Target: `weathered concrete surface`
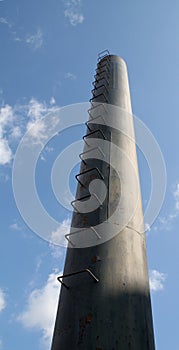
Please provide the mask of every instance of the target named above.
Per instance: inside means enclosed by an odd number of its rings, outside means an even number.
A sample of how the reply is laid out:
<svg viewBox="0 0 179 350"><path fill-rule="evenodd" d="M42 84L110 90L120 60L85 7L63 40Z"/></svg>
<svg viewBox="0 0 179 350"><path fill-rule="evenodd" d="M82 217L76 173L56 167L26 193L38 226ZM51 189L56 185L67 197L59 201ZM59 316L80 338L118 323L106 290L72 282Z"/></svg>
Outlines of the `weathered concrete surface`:
<svg viewBox="0 0 179 350"><path fill-rule="evenodd" d="M88 214L73 213L73 227L84 227L93 226L110 218L115 211L113 224L119 228L121 221L128 217L128 213L131 208L135 208L132 215L127 221L125 227L114 236L105 228L104 234L109 234L110 239L100 244L96 240L96 245L84 248L67 249L67 253L64 274L88 268L99 278L99 283L95 283L87 274L69 277L64 281L70 286L70 290L62 286L52 345L52 350L148 350L155 350L154 339L147 264L145 238L143 231L143 217L138 172L134 134L127 71L125 63L119 56L110 55L109 73L105 71L97 75L95 87L100 85L99 78L109 76L109 85L106 93L107 103L120 107L124 110L123 118L118 118L116 128L104 125L93 124L92 129L100 128L104 133L108 141L120 147L128 158L121 155L110 146L109 152L110 160L116 163L115 170L104 161L90 159L86 165L82 162L81 171L97 166L104 175L104 182L108 189L105 201L100 209ZM77 190L77 199L88 192L80 184ZM125 135L117 129L122 129L124 124L131 137ZM92 102L103 102L103 96L95 97ZM129 171L128 157L131 161L134 172ZM122 196L123 198L121 205L118 210L117 204ZM105 57L98 66L105 64ZM117 176L119 170L121 178Z"/></svg>

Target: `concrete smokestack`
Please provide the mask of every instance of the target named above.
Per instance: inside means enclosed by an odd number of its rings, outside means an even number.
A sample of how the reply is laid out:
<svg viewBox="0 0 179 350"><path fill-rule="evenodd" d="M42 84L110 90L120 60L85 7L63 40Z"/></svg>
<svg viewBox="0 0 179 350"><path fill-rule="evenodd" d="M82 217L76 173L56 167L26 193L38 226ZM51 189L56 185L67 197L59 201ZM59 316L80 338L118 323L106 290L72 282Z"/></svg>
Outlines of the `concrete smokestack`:
<svg viewBox="0 0 179 350"><path fill-rule="evenodd" d="M98 63L95 77L93 93L87 126L87 133L84 138L85 144L82 158L80 173L76 176L78 184L76 199L72 204L75 208L71 225L77 229L66 237L69 241L63 277L59 279L62 284L51 350L155 350L146 251L145 235L143 227L143 218L134 132L128 77L126 64L120 57L104 52Z"/></svg>

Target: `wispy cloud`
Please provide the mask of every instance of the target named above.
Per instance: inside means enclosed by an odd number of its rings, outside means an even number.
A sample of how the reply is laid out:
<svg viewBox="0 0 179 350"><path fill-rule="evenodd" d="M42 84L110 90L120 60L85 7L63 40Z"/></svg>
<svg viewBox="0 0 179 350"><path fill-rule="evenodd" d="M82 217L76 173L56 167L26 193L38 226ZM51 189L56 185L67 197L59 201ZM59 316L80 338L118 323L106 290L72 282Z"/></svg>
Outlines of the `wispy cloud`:
<svg viewBox="0 0 179 350"><path fill-rule="evenodd" d="M54 97L52 96L50 100L50 105L55 105L56 103L56 101Z"/></svg>
<svg viewBox="0 0 179 350"><path fill-rule="evenodd" d="M37 29L37 30L34 34L30 34L25 36L19 36L16 31L14 31L12 32L14 39L14 41L22 43L24 43L30 48L34 51L36 51L42 47L44 42L43 33L41 29Z"/></svg>
<svg viewBox="0 0 179 350"><path fill-rule="evenodd" d="M0 23L3 24L8 24L7 18L3 17L0 17Z"/></svg>
<svg viewBox="0 0 179 350"><path fill-rule="evenodd" d="M12 106L6 105L0 108L0 165L4 165L10 163L10 162L12 158L12 152L7 139L6 131L9 126L13 123L14 117Z"/></svg>
<svg viewBox="0 0 179 350"><path fill-rule="evenodd" d="M59 292L60 288L60 284L57 280L57 270L49 275L47 280L43 287L39 289L34 289L28 297L25 309L22 312L17 318L17 319L25 328L30 329L36 329L40 330L42 334L41 339L43 346L47 349L49 349L52 337L53 330L54 326Z"/></svg>
<svg viewBox="0 0 179 350"><path fill-rule="evenodd" d="M67 245L67 241L65 237L66 234L69 233L70 229L70 225L71 221L68 217L66 220L65 218L59 226L57 230L52 232L51 235L51 241L53 244L65 246Z"/></svg>
<svg viewBox="0 0 179 350"><path fill-rule="evenodd" d="M175 219L179 216L179 183L177 183L172 187L174 188L172 192L173 200L173 206L172 208L167 215L159 216L158 217L155 224L150 228L148 228L148 231L160 231L165 230L169 231L172 230ZM147 230L147 225L146 228Z"/></svg>
<svg viewBox="0 0 179 350"><path fill-rule="evenodd" d="M41 29L38 29L35 33L27 36L25 40L26 44L28 44L28 46L29 46L34 50L36 50L42 47L44 39L43 41L43 34Z"/></svg>
<svg viewBox="0 0 179 350"><path fill-rule="evenodd" d="M52 105L53 106L49 106L44 102L40 102L32 97L27 107L27 115L29 118L26 128L29 132L29 136L33 139L33 141L37 143L41 143L46 136L47 132L47 127L43 118L46 114L50 112L54 112L57 108L56 106Z"/></svg>
<svg viewBox="0 0 179 350"><path fill-rule="evenodd" d="M9 181L10 180L10 176L9 175L2 172L0 174L0 183L5 183Z"/></svg>
<svg viewBox="0 0 179 350"><path fill-rule="evenodd" d="M0 312L1 312L5 309L6 305L6 300L4 291L0 288Z"/></svg>
<svg viewBox="0 0 179 350"><path fill-rule="evenodd" d="M15 223L11 224L9 228L12 230L17 231L21 231L22 229L22 228L16 221Z"/></svg>
<svg viewBox="0 0 179 350"><path fill-rule="evenodd" d="M6 25L10 28L12 28L12 23L5 17L0 17L0 24L2 24Z"/></svg>
<svg viewBox="0 0 179 350"><path fill-rule="evenodd" d="M72 80L76 80L76 78L77 78L75 74L70 72L67 72L65 76L66 78Z"/></svg>
<svg viewBox="0 0 179 350"><path fill-rule="evenodd" d="M14 127L11 132L10 135L9 135L12 140L14 140L18 139L22 136L22 132L20 127L18 126L14 126Z"/></svg>
<svg viewBox="0 0 179 350"><path fill-rule="evenodd" d="M178 214L179 212L179 183L177 183L176 188L173 193L173 194L175 201L175 209L177 212Z"/></svg>
<svg viewBox="0 0 179 350"><path fill-rule="evenodd" d="M82 12L82 5L81 0L71 0L67 1L64 1L65 11L64 9L64 14L65 16L69 21L72 26L76 26L77 24L81 24L84 20L84 16Z"/></svg>
<svg viewBox="0 0 179 350"><path fill-rule="evenodd" d="M164 289L164 283L166 279L167 275L156 270L150 270L149 273L149 277L150 287L151 291L155 292L160 291Z"/></svg>
<svg viewBox="0 0 179 350"><path fill-rule="evenodd" d="M15 26L8 18L4 17L0 17L0 23L1 25L5 25L8 28L13 40L17 42L26 44L30 48L35 51L39 49L43 46L44 40L44 38L42 30L39 28L33 33L31 35L31 33L27 35L20 35L19 36L18 31Z"/></svg>
<svg viewBox="0 0 179 350"><path fill-rule="evenodd" d="M0 164L3 165L10 163L10 162L12 158L12 152L10 148L7 140L5 139L0 139Z"/></svg>
<svg viewBox="0 0 179 350"><path fill-rule="evenodd" d="M50 245L51 253L52 257L59 260L60 259L64 257L65 253L65 249L64 249L67 245L67 240L65 237L66 234L70 232L70 228L71 220L70 218L65 218L59 225L59 226L57 230L52 232L51 235L51 241Z"/></svg>
<svg viewBox="0 0 179 350"><path fill-rule="evenodd" d="M25 104L11 106L7 104L0 107L0 165L5 165L10 163L13 158L13 155L19 141L22 136L28 129L29 135L34 143L41 143L45 135L46 131L46 127L44 123L43 118L46 114L52 112L52 113L56 111L57 107L55 104L55 100L51 101L49 105L44 101L41 102L34 98L31 98L29 102Z"/></svg>

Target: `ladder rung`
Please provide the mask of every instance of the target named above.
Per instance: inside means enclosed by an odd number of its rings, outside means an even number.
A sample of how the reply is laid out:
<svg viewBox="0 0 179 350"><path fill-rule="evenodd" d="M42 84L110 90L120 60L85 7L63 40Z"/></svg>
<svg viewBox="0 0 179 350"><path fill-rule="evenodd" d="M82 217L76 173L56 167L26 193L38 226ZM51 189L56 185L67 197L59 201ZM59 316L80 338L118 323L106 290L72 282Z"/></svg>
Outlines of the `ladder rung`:
<svg viewBox="0 0 179 350"><path fill-rule="evenodd" d="M96 230L97 229L93 229L95 228L91 226L92 227L83 228L78 230L65 235L65 237L71 245L75 247L75 244L71 241L69 237L74 235L78 233L80 233L88 229L90 229L94 232L98 239L101 239L101 237Z"/></svg>
<svg viewBox="0 0 179 350"><path fill-rule="evenodd" d="M95 103L97 104L89 109L88 108L88 113L91 117L91 111L92 111L100 107L103 107L104 111L108 113L107 109L106 108L105 103L101 103L97 102Z"/></svg>
<svg viewBox="0 0 179 350"><path fill-rule="evenodd" d="M98 73L101 74L102 72L106 72L107 70L108 74L110 70L109 67L110 66L104 65L100 67L97 67L95 70L97 75Z"/></svg>
<svg viewBox="0 0 179 350"><path fill-rule="evenodd" d="M103 122L102 125L106 125L106 123L104 117L102 115L98 115L98 116L92 119L92 117L89 121L88 120L85 124L90 132L95 131L91 128L90 128L89 124L94 125L95 123L92 122L95 121L100 118L104 121ZM100 126L101 123L96 122L97 125L98 123Z"/></svg>
<svg viewBox="0 0 179 350"><path fill-rule="evenodd" d="M57 277L57 279L65 288L69 289L70 287L65 284L62 280L62 279L73 276L83 273L87 273L97 284L99 281L99 279L92 273L90 269L86 268L88 269L85 269L71 273L63 275Z"/></svg>
<svg viewBox="0 0 179 350"><path fill-rule="evenodd" d="M100 86L96 87L93 88L95 89L91 90L91 91L94 96L94 92L101 88L105 88L105 89L108 94L108 90L105 85L106 84L101 84Z"/></svg>
<svg viewBox="0 0 179 350"><path fill-rule="evenodd" d="M100 85L99 87L100 87L106 84L107 85L109 85L109 81L105 78L107 77L103 77L99 79L92 82L92 84L95 88L95 85L100 83L101 80L105 80L105 83Z"/></svg>
<svg viewBox="0 0 179 350"><path fill-rule="evenodd" d="M90 138L88 137L96 133L100 133L101 134L103 139L106 139L104 134L99 128L95 130L90 132L90 133L87 134L83 136L83 139L85 143L89 146L89 145L86 140L86 138Z"/></svg>
<svg viewBox="0 0 179 350"><path fill-rule="evenodd" d="M97 74L95 76L94 74L95 82L94 80L92 84L95 85L95 83L99 83L101 79L102 80L106 80L107 84L109 84L109 75L107 80L107 76L105 75L101 77L101 75Z"/></svg>
<svg viewBox="0 0 179 350"><path fill-rule="evenodd" d="M83 172L76 175L75 177L78 182L84 187L85 187L85 186L79 178L79 177L84 176L85 176L89 173L95 171L96 171L99 177L103 180L104 180L104 177L101 172L97 167L93 167L93 168L88 169L84 171Z"/></svg>
<svg viewBox="0 0 179 350"><path fill-rule="evenodd" d="M85 124L89 131L92 132L93 130L93 128L92 130L88 124L90 122L88 121L86 122L85 123Z"/></svg>
<svg viewBox="0 0 179 350"><path fill-rule="evenodd" d="M100 98L98 97L103 96L105 101L104 102L108 103L108 99L106 95L104 94L106 93L100 93L99 95L93 96L90 100L89 99L90 103L99 102L97 101L92 101L95 99ZM100 102L102 102L101 100Z"/></svg>
<svg viewBox="0 0 179 350"><path fill-rule="evenodd" d="M108 60L102 61L104 62L99 62L97 65L97 69L102 69L103 67L107 67L109 70L110 64L110 60L106 59Z"/></svg>
<svg viewBox="0 0 179 350"><path fill-rule="evenodd" d="M103 72L106 73L106 71L109 75L110 70L108 66L104 65L105 66L95 69L97 75L98 73L99 75L103 73Z"/></svg>
<svg viewBox="0 0 179 350"><path fill-rule="evenodd" d="M81 153L79 156L82 162L86 165L87 164L83 158L81 157L84 155L97 149L98 149L100 153L101 153L104 158L105 156L105 155L99 146L92 148L91 149Z"/></svg>
<svg viewBox="0 0 179 350"><path fill-rule="evenodd" d="M101 51L98 55L98 61L107 56L110 56L110 53L108 49Z"/></svg>
<svg viewBox="0 0 179 350"><path fill-rule="evenodd" d="M87 195L83 197L78 198L72 201L71 204L74 209L78 212L80 213L80 211L75 207L75 203L81 201L85 200L86 198L95 197L95 198L100 205L101 205L103 204L99 198L95 193L94 193Z"/></svg>
<svg viewBox="0 0 179 350"><path fill-rule="evenodd" d="M94 76L95 80L97 80L104 79L104 78L108 79L108 82L110 80L110 76L109 72L103 71L99 73L96 73Z"/></svg>

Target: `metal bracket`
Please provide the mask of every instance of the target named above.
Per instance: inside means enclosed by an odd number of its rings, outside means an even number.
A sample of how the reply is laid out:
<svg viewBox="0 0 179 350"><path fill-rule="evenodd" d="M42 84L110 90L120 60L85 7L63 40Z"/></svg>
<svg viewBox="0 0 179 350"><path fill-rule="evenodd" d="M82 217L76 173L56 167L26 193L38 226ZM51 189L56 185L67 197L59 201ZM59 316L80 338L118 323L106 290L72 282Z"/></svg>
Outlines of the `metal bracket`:
<svg viewBox="0 0 179 350"><path fill-rule="evenodd" d="M84 124L86 125L90 132L94 131L94 130L90 128L89 124L94 124L94 120L95 121L100 118L104 121L103 122L102 124L106 125L106 123L104 117L103 118L102 112L98 112L101 113L94 117L93 116L92 112L96 110L94 109L100 108L98 107L103 107L104 112L105 114L107 113L108 115L108 112L104 104L105 103L97 103L97 104L88 110L88 115L89 113L90 119ZM96 124L98 124L97 121Z"/></svg>
<svg viewBox="0 0 179 350"><path fill-rule="evenodd" d="M103 203L101 201L95 193L91 193L93 194L89 194L80 198L78 198L72 201L71 204L74 209L79 213L81 212L75 207L75 203L79 201L82 201L87 198L94 197L95 197L98 202L100 205L101 207Z"/></svg>
<svg viewBox="0 0 179 350"><path fill-rule="evenodd" d="M75 231L71 233L66 234L65 237L72 246L75 247L75 244L71 241L69 237L76 234L88 229L90 229L94 232L98 239L101 239L101 237L98 233L95 228L91 226L91 227L82 228L82 229Z"/></svg>
<svg viewBox="0 0 179 350"><path fill-rule="evenodd" d="M99 90L97 89L101 89L104 88L108 94L108 90L105 85L106 84L101 84L101 85L97 87L93 87L95 88L91 90L91 94L92 92L93 96L97 96L94 94Z"/></svg>
<svg viewBox="0 0 179 350"><path fill-rule="evenodd" d="M109 81L110 79L110 71L109 67L104 67L103 65L103 67L99 69L98 67L95 71L96 72L94 76L95 80L99 80L99 78L104 78L106 77Z"/></svg>
<svg viewBox="0 0 179 350"><path fill-rule="evenodd" d="M97 68L96 70L96 74L94 75L95 79L99 77L97 76L101 76L103 73L105 77L106 75L109 80L110 76L110 72L108 67L102 67L101 69Z"/></svg>
<svg viewBox="0 0 179 350"><path fill-rule="evenodd" d="M109 80L106 79L106 77L101 77L92 82L92 85L95 87L96 84L100 83L101 80L105 80L105 84L109 85ZM104 84L102 84L98 87L100 87Z"/></svg>
<svg viewBox="0 0 179 350"><path fill-rule="evenodd" d="M95 121L100 118L103 120L105 126L106 124L104 117L101 115L99 115L94 118L92 118L85 123L89 129L89 125L87 124L91 124L89 123L94 124L93 121ZM97 122L96 124L98 124Z"/></svg>
<svg viewBox="0 0 179 350"><path fill-rule="evenodd" d="M84 164L86 165L87 164L83 158L81 157L84 155L88 153L97 149L98 149L100 153L101 153L104 158L105 156L105 155L99 146L92 148L91 149L81 153L80 155L79 153L79 157Z"/></svg>
<svg viewBox="0 0 179 350"><path fill-rule="evenodd" d="M108 49L107 49L105 50L104 50L98 54L98 61L99 61L103 58L110 55L110 53Z"/></svg>
<svg viewBox="0 0 179 350"><path fill-rule="evenodd" d="M95 80L96 81L92 82L92 84L94 87L92 91L92 93L94 89L98 89L104 86L107 90L106 85L109 86L109 82L106 78L102 78L97 81ZM103 82L100 82L100 80L103 80ZM98 87L97 84L100 84Z"/></svg>
<svg viewBox="0 0 179 350"><path fill-rule="evenodd" d="M102 65L98 65L96 69L95 68L96 75L101 75L101 73L107 73L109 76L110 70L110 65L109 67L108 62Z"/></svg>
<svg viewBox="0 0 179 350"><path fill-rule="evenodd" d="M91 112L100 107L103 107L103 110L108 113L108 112L105 106L105 103L100 102L96 102L96 105L92 106L89 110L88 108L88 114L90 115L91 119L93 119L91 115Z"/></svg>
<svg viewBox="0 0 179 350"><path fill-rule="evenodd" d="M85 124L89 131L92 132L94 130L92 129L91 129L89 125L88 126L89 122L88 120L86 123L85 121Z"/></svg>
<svg viewBox="0 0 179 350"><path fill-rule="evenodd" d="M85 269L75 272L63 275L57 277L57 280L67 289L71 288L65 284L61 279L64 278L62 279L69 277L77 275L83 273L88 273L91 278L97 283L99 282L99 279L91 272L92 271L88 269Z"/></svg>
<svg viewBox="0 0 179 350"><path fill-rule="evenodd" d="M83 136L83 138L84 142L88 145L86 146L91 146L87 143L86 138L90 138L88 137L98 132L99 133L101 134L103 139L105 140L106 139L104 133L99 129L95 129L97 130L92 131L89 133Z"/></svg>
<svg viewBox="0 0 179 350"><path fill-rule="evenodd" d="M80 173L75 176L76 180L81 184L81 186L85 187L84 185L79 179L80 176L84 176L90 172L92 172L94 170L96 171L101 179L104 180L104 177L100 171L97 167L93 167L95 168L91 168L87 170L84 170L86 171Z"/></svg>
<svg viewBox="0 0 179 350"><path fill-rule="evenodd" d="M101 99L100 97L100 101L94 101L95 98L95 100L101 96L105 97L104 98L104 102L103 100L104 104L105 102L108 103L108 98L105 94L104 92L102 93L101 93L98 95L93 96L93 97L88 101L92 103L95 102L102 102Z"/></svg>
<svg viewBox="0 0 179 350"><path fill-rule="evenodd" d="M106 79L108 82L110 79L110 77L109 72L105 71L101 71L103 72L99 72L94 75L95 80L98 81L102 79Z"/></svg>
<svg viewBox="0 0 179 350"><path fill-rule="evenodd" d="M99 68L100 69L106 66L109 67L110 65L110 61L109 56L105 56L105 59L101 61L98 61L97 66L97 70Z"/></svg>

